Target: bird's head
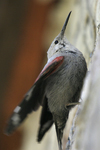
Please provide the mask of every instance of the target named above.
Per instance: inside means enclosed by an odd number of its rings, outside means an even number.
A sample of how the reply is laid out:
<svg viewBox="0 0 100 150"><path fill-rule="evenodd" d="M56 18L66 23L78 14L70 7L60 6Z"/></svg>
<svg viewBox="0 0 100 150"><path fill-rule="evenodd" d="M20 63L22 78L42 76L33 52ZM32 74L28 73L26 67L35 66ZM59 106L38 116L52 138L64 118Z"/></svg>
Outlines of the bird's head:
<svg viewBox="0 0 100 150"><path fill-rule="evenodd" d="M69 49L71 45L68 41L64 34L66 29L66 27L68 23L68 21L71 13L71 11L68 15L66 20L59 35L55 38L51 44L51 45L47 52L48 59L52 57L53 55L58 54L62 51Z"/></svg>

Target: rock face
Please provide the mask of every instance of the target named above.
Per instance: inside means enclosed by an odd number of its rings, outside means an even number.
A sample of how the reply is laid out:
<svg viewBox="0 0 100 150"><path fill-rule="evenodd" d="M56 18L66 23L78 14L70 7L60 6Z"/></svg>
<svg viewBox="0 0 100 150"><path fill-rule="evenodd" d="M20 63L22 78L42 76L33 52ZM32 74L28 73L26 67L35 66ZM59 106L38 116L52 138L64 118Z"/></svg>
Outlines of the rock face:
<svg viewBox="0 0 100 150"><path fill-rule="evenodd" d="M85 40L84 38L82 39L83 43L82 46L86 48L87 47L88 52L93 49L94 49L94 52L90 53L93 54L92 57L91 61L89 64L89 72L88 72L85 80L84 85L81 96L82 98L82 102L81 107L80 105L77 113L80 114L75 116L73 123L69 136L71 141L69 142L71 143L67 143L67 148L65 149L81 150L87 150L92 149L99 150L100 148L99 136L100 134L100 99L100 73L100 15L99 17L100 11L100 0L96 1L88 0L90 1L85 1L81 0L82 7L84 7L85 11L84 10L85 14L87 11L86 20L84 17L83 22L86 28L86 30L84 30ZM94 48L92 47L94 44ZM84 12L83 15L85 15ZM94 43L95 40L95 45ZM90 42L91 44L88 43Z"/></svg>

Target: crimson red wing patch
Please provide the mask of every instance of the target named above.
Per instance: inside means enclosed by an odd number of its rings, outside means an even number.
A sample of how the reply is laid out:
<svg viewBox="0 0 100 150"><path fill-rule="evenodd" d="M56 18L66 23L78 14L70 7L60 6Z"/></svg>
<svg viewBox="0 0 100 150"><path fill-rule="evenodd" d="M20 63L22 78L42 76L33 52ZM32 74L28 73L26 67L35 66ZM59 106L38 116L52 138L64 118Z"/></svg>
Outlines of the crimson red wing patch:
<svg viewBox="0 0 100 150"><path fill-rule="evenodd" d="M56 71L59 67L60 65L61 67L62 62L63 64L64 56L61 56L57 57L45 66L35 81L35 84L40 78L45 76L45 78L46 78Z"/></svg>

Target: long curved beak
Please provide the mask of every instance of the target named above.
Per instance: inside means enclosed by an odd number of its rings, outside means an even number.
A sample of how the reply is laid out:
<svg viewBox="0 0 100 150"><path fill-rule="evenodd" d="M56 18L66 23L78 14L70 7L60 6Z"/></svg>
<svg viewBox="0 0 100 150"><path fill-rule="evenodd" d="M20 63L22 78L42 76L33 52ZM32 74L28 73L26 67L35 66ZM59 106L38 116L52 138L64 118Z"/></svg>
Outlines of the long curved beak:
<svg viewBox="0 0 100 150"><path fill-rule="evenodd" d="M67 25L72 11L69 12L69 13L63 26L60 34L61 34L61 37L63 37L65 32L66 28Z"/></svg>

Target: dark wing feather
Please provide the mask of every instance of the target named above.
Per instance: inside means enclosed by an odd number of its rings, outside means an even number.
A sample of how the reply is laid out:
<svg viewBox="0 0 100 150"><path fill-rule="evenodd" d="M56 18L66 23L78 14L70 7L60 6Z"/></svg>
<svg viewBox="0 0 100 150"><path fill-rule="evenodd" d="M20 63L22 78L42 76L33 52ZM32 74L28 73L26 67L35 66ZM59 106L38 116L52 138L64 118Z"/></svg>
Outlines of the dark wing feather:
<svg viewBox="0 0 100 150"><path fill-rule="evenodd" d="M26 94L22 102L14 109L14 113L12 114L8 123L8 125L6 129L6 134L9 134L13 132L24 120L31 111L34 111L38 109L40 105L43 105L44 94L45 88L45 79L49 77L51 74L55 72L57 68L61 65L64 59L64 57L62 56L60 56L56 58L51 62L47 64L39 75L34 84L31 88Z"/></svg>
<svg viewBox="0 0 100 150"><path fill-rule="evenodd" d="M47 98L45 97L42 110L40 120L40 125L38 133L38 137L37 141L40 142L42 139L45 133L49 130L53 123L53 117L50 111L49 110L47 102Z"/></svg>

